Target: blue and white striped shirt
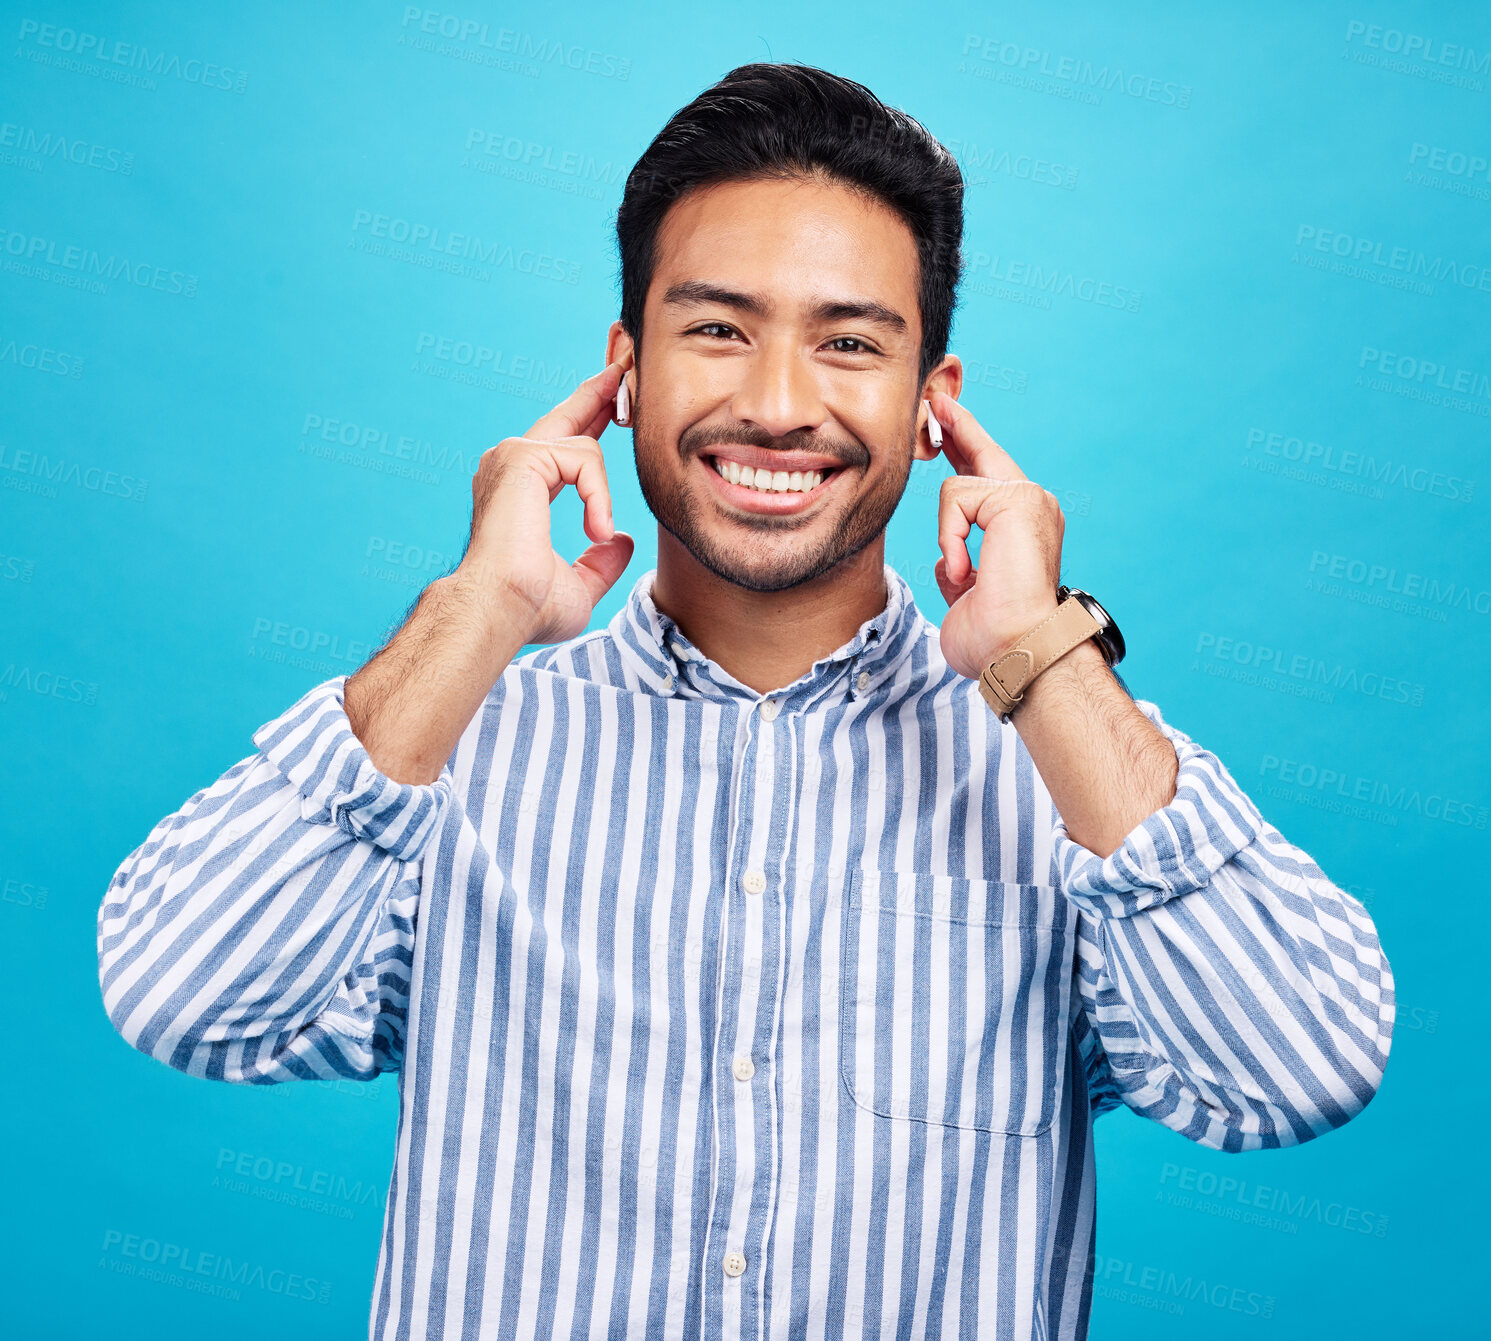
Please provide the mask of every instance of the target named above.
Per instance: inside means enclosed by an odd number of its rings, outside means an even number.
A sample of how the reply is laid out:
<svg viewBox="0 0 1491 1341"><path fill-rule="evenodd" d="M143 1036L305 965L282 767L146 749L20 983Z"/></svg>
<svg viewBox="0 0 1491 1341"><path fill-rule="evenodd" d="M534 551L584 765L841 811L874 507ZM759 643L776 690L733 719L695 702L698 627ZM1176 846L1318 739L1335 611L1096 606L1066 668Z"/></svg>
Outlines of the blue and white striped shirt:
<svg viewBox="0 0 1491 1341"><path fill-rule="evenodd" d="M371 1338L957 1336L1083 1338L1093 1289L1095 1115L1123 1104L1208 1148L1235 1151L1292 1145L1341 1125L1368 1104L1382 1077L1394 1019L1393 977L1368 913L1262 817L1217 758L1137 701L1178 750L1177 793L1105 860L1070 839L1021 739L940 656L938 632L887 563L888 606L787 688L760 695L707 659L651 601L652 569L605 628L521 655L504 671L434 784L401 784L378 772L348 726L337 676L255 732L256 750L158 824L112 879L98 916L100 982L108 1016L130 1045L188 1074L247 1084L399 1073L401 1115L370 1319Z"/></svg>

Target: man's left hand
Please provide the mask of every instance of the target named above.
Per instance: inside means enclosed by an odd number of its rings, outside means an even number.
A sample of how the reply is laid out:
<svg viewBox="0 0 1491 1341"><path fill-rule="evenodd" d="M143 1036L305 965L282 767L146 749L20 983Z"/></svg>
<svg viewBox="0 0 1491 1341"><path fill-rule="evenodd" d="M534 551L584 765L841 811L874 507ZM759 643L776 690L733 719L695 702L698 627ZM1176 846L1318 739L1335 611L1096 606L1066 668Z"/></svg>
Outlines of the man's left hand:
<svg viewBox="0 0 1491 1341"><path fill-rule="evenodd" d="M958 474L943 480L939 502L938 539L942 555L935 566L936 579L950 608L941 625L940 647L947 663L964 676L978 680L986 666L1056 608L1065 517L1055 496L1029 479L962 404L940 391L930 397L931 410L943 428L943 451ZM966 542L975 524L983 531L979 566L974 568Z"/></svg>

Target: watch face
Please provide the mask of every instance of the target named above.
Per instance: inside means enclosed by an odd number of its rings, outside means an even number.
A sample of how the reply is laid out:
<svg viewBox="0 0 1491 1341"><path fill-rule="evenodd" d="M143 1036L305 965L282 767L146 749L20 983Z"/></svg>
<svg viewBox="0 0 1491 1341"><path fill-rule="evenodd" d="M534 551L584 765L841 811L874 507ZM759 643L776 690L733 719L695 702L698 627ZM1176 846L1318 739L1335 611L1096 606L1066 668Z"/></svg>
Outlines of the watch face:
<svg viewBox="0 0 1491 1341"><path fill-rule="evenodd" d="M1084 606L1100 623L1106 626L1113 623L1111 617L1101 604L1089 593L1080 589L1070 589L1070 593L1077 596Z"/></svg>

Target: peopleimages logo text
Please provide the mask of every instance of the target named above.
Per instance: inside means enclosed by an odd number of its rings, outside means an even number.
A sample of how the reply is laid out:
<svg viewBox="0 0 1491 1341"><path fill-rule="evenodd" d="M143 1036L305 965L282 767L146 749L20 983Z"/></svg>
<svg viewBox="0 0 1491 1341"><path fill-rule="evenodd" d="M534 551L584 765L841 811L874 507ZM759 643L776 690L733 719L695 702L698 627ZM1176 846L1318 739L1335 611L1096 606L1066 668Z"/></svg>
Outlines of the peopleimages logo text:
<svg viewBox="0 0 1491 1341"><path fill-rule="evenodd" d="M539 37L529 32L500 26L495 28L486 20L469 18L415 6L407 6L403 12L401 27L422 33L548 65L560 65L571 70L622 80L629 78L631 58L553 38Z"/></svg>
<svg viewBox="0 0 1491 1341"><path fill-rule="evenodd" d="M1475 587L1377 562L1373 562L1343 554L1314 550L1309 561L1309 573L1422 601L1432 606L1459 608L1471 613L1486 615L1491 614L1491 586Z"/></svg>
<svg viewBox="0 0 1491 1341"><path fill-rule="evenodd" d="M23 19L18 34L19 42L31 41L37 47L50 49L71 57L129 69L162 78L173 78L206 87L243 93L247 88L248 73L218 63L194 58L183 59L179 56L106 36L38 22L33 19Z"/></svg>
<svg viewBox="0 0 1491 1341"><path fill-rule="evenodd" d="M1491 292L1491 266L1475 261L1458 261L1440 256L1430 257L1425 253L1409 247L1388 245L1380 241L1310 224L1299 224L1295 246L1328 254L1348 262L1401 273L1426 280L1443 281L1468 289Z"/></svg>
<svg viewBox="0 0 1491 1341"><path fill-rule="evenodd" d="M1444 42L1429 36L1410 33L1353 19L1348 21L1346 37L1348 44L1360 41L1363 46L1423 63L1483 75L1491 73L1491 51L1481 51L1458 44Z"/></svg>
<svg viewBox="0 0 1491 1341"><path fill-rule="evenodd" d="M968 33L964 38L962 54L1030 76L1041 76L1071 83L1085 88L1121 93L1129 97L1184 109L1190 106L1192 86L1124 70L1123 66L1104 64L1100 66L1088 59L1054 54L1043 49L996 37Z"/></svg>
<svg viewBox="0 0 1491 1341"><path fill-rule="evenodd" d="M1375 671L1364 672L1340 662L1327 661L1305 652L1296 652L1209 632L1200 632L1192 655L1248 668L1261 674L1319 685L1332 692L1351 692L1417 707L1423 704L1426 685Z"/></svg>
<svg viewBox="0 0 1491 1341"><path fill-rule="evenodd" d="M288 1298L323 1304L330 1302L332 1283L314 1277L225 1254L204 1251L193 1245L107 1228L104 1234L102 1249L106 1260L117 1257L148 1265L183 1278L256 1289Z"/></svg>
<svg viewBox="0 0 1491 1341"><path fill-rule="evenodd" d="M1363 346L1359 357L1359 368L1368 369L1411 387L1415 391L1442 392L1451 397L1456 396L1491 401L1491 375L1482 370L1462 367L1452 368L1436 360Z"/></svg>
<svg viewBox="0 0 1491 1341"><path fill-rule="evenodd" d="M196 274L172 269L168 267L115 254L104 255L94 249L0 227L0 254L18 259L30 265L54 267L85 280L109 280L124 279L135 286L193 298L197 295L198 279Z"/></svg>
<svg viewBox="0 0 1491 1341"><path fill-rule="evenodd" d="M1262 776L1309 792L1330 793L1339 799L1377 806L1392 811L1482 830L1491 822L1491 809L1477 801L1468 801L1433 790L1427 791L1309 762L1265 754L1260 769Z"/></svg>
<svg viewBox="0 0 1491 1341"><path fill-rule="evenodd" d="M485 239L476 235L448 230L426 222L388 215L366 209L357 209L354 214L352 231L356 235L387 241L406 247L413 253L427 253L519 272L570 284L579 283L581 264L530 248L520 249L505 241Z"/></svg>
<svg viewBox="0 0 1491 1341"><path fill-rule="evenodd" d="M1474 497L1475 481L1391 458L1378 458L1370 453L1336 447L1284 433L1255 427L1248 430L1247 447L1301 465L1365 478L1381 485L1391 485L1467 503Z"/></svg>

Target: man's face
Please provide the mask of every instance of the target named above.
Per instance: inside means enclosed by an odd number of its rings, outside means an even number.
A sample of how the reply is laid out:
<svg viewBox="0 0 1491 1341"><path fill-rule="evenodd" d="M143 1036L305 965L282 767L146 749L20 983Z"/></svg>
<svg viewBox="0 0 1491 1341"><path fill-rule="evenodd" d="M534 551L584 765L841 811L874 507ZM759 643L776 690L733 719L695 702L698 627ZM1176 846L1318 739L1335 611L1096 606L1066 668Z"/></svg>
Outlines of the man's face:
<svg viewBox="0 0 1491 1341"><path fill-rule="evenodd" d="M646 298L632 424L640 489L657 520L712 573L751 591L779 591L813 580L862 549L882 532L904 492L911 464L921 389L917 377L921 337L916 246L910 230L891 209L837 185L796 180L726 183L694 191L671 208L659 232L657 266ZM721 477L716 460L730 472L750 465L755 483L799 483L799 491L764 490ZM814 487L812 469L825 476Z"/></svg>

